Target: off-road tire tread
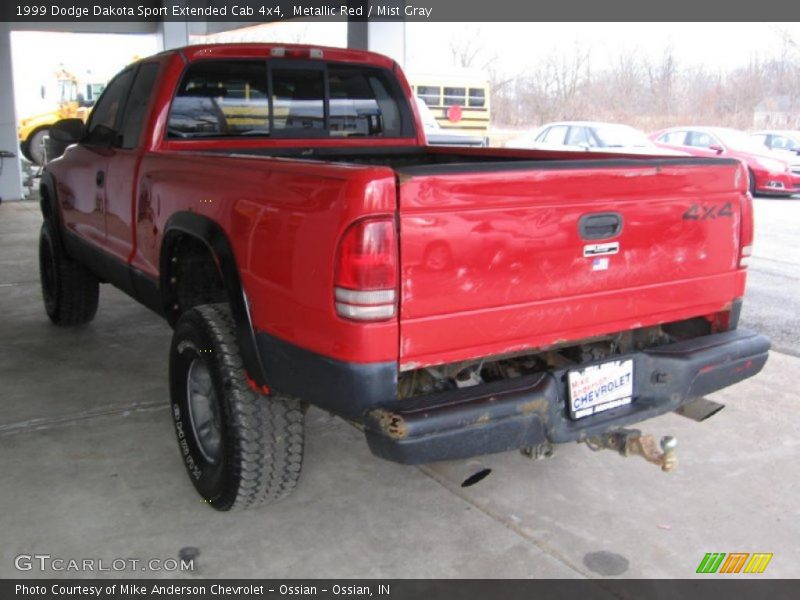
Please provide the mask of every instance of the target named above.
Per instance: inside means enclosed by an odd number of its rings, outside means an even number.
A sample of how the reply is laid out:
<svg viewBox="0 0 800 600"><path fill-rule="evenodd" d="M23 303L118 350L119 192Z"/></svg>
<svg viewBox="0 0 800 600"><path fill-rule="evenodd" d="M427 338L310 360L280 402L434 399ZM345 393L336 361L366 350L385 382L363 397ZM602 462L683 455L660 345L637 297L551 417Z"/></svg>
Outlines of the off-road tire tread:
<svg viewBox="0 0 800 600"><path fill-rule="evenodd" d="M304 413L299 400L273 391L268 395L258 393L249 385L240 354L236 334L236 328L227 303L197 306L193 309L215 345L212 351L222 376L230 419L229 434L232 438L233 455L229 461L231 471L229 481L234 482L219 498L212 500L212 505L219 510L253 507L284 498L297 486L302 466L304 443Z"/></svg>
<svg viewBox="0 0 800 600"><path fill-rule="evenodd" d="M49 236L49 243L53 257L59 293L53 314L48 313L49 317L54 324L61 326L73 326L82 325L92 321L97 312L99 300L99 280L94 274L81 264L67 257L61 249L53 233L51 224L45 220L42 226L42 235Z"/></svg>

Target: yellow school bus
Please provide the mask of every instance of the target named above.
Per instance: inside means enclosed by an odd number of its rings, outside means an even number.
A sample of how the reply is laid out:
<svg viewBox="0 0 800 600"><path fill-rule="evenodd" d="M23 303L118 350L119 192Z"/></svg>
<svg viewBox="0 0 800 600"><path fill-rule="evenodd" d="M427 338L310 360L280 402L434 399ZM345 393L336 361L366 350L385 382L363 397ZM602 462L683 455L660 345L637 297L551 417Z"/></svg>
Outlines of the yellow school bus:
<svg viewBox="0 0 800 600"><path fill-rule="evenodd" d="M54 81L41 86L41 98L52 102L52 106L45 112L26 116L19 120L17 131L22 155L31 162L37 165L44 165L45 160L44 141L52 125L60 119L79 118L85 121L94 103L105 87L105 83L97 82L90 83L82 82L73 74L61 67L55 74Z"/></svg>
<svg viewBox="0 0 800 600"><path fill-rule="evenodd" d="M408 79L414 93L428 106L442 129L458 130L487 137L490 120L490 91L488 81L479 75L464 74L454 75L409 75Z"/></svg>

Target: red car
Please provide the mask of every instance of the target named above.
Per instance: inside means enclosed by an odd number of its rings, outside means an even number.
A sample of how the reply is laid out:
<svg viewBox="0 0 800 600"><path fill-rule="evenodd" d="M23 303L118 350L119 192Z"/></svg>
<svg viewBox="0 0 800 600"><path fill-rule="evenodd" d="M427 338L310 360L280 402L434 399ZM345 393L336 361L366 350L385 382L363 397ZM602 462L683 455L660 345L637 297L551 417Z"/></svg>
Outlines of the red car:
<svg viewBox="0 0 800 600"><path fill-rule="evenodd" d="M249 506L287 495L297 484L303 457L305 407L314 405L361 425L372 453L400 463L417 464L524 448L543 456L552 444L583 440L627 454L638 452L667 471L675 463L672 440L644 445L638 431L621 428L667 412L758 373L767 360L769 340L738 327L753 233L752 208L744 165L731 159L427 146L413 94L394 61L369 52L302 46L237 44L197 46L164 52L128 66L109 83L86 124L76 119L56 122L49 138L67 146L42 174L41 280L46 313L57 326L88 325L98 308L98 284L108 282L165 317L174 330L169 357L170 412L181 458L198 492L215 509Z"/></svg>
<svg viewBox="0 0 800 600"><path fill-rule="evenodd" d="M748 134L734 129L718 127L676 127L659 131L649 136L660 147L686 151L694 156L705 157L728 157L740 159L747 166L750 177L750 191L752 195L758 194L787 197L800 192L800 174L793 174L788 163L768 151Z"/></svg>

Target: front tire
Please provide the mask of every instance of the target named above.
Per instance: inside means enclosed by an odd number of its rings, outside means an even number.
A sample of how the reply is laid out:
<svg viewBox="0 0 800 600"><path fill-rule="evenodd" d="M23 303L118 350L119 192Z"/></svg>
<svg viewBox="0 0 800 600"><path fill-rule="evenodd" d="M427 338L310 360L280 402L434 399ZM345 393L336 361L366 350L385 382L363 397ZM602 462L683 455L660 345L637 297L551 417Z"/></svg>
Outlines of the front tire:
<svg viewBox="0 0 800 600"><path fill-rule="evenodd" d="M304 413L299 400L273 392L268 395L257 393L248 383L236 339L234 323L227 304L197 306L185 312L177 322L170 351L170 387L172 415L181 455L193 485L204 500L217 510L251 507L286 497L297 486L302 466L304 439Z"/></svg>
<svg viewBox="0 0 800 600"><path fill-rule="evenodd" d="M39 255L40 280L46 313L53 323L60 326L73 326L88 323L94 318L98 307L99 295L99 282L96 276L83 266L65 255L59 243L54 227L49 221L45 220L40 231Z"/></svg>

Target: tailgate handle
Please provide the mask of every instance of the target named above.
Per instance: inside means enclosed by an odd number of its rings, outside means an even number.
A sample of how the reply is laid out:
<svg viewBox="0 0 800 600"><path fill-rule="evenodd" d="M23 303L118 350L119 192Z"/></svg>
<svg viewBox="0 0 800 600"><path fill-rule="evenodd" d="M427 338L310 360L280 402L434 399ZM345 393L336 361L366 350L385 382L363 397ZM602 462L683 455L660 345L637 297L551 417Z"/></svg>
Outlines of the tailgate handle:
<svg viewBox="0 0 800 600"><path fill-rule="evenodd" d="M586 240L594 240L610 238L619 234L622 229L623 220L621 215L617 213L598 213L581 216L579 223L579 231L582 238Z"/></svg>

